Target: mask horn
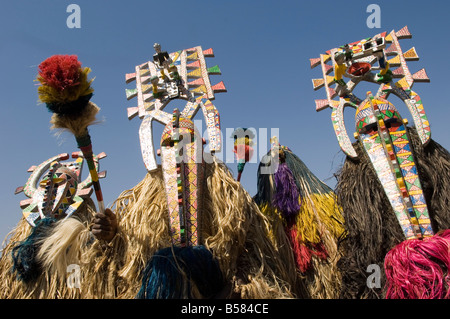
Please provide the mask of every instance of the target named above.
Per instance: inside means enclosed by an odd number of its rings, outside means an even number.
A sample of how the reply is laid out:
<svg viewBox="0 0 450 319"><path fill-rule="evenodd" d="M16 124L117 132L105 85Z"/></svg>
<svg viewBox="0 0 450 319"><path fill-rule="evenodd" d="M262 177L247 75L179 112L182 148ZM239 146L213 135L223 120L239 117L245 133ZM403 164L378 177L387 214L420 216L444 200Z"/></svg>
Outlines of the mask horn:
<svg viewBox="0 0 450 319"><path fill-rule="evenodd" d="M349 106L356 109L356 105L341 98L339 105L337 107L333 107L333 110L331 116L332 121L334 130L340 146L343 152L347 155L353 158L357 158L357 154L351 142L346 129L344 121L344 108Z"/></svg>

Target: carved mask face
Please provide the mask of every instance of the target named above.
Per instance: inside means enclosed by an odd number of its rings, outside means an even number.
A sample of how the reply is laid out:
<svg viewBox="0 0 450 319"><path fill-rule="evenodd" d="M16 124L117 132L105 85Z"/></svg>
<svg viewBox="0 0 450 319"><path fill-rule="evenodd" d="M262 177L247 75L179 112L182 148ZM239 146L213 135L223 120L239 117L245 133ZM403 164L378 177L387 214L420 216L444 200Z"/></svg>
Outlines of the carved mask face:
<svg viewBox="0 0 450 319"><path fill-rule="evenodd" d="M389 127L395 123L402 123L402 119L394 105L386 100L378 98L374 98L371 102L367 99L362 103L358 107L355 116L356 132L361 135L370 131L378 131L379 122L376 117L371 103L375 104L380 113L380 119Z"/></svg>
<svg viewBox="0 0 450 319"><path fill-rule="evenodd" d="M52 157L37 166L33 166L28 171L32 173L25 185L17 188L16 193L24 192L29 199L23 200L20 203L24 217L30 225L34 227L36 222L40 219L47 217L57 218L67 218L77 211L78 207L82 204L84 199L90 196L92 192L92 179L90 175L81 181L81 173L84 159L81 156L81 152L74 152L71 157L76 158L76 161L61 163L70 157L67 153L60 154ZM106 156L106 154L102 153L94 157L95 166L98 171L98 160ZM99 178L105 177L104 172L100 172Z"/></svg>
<svg viewBox="0 0 450 319"><path fill-rule="evenodd" d="M63 215L68 207L74 202L73 198L77 190L78 183L76 174L73 171L57 162L53 162L47 174L39 184L39 187L37 191L41 200L38 205L38 209L41 215L57 218Z"/></svg>

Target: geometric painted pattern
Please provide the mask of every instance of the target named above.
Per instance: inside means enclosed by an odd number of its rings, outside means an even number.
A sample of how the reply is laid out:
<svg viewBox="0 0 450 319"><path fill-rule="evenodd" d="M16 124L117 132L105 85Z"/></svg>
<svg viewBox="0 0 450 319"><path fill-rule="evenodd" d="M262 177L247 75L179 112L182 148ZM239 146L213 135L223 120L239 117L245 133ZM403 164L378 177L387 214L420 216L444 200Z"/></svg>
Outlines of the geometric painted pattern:
<svg viewBox="0 0 450 319"><path fill-rule="evenodd" d="M387 98L389 93L393 93L401 98L407 106L413 117L416 128L422 143L426 144L430 138L430 127L420 98L416 98L417 94L410 89L415 82L428 82L429 79L424 68L412 75L406 61L417 61L419 58L415 48L403 51L398 40L412 38L407 26L397 31L392 30L389 34L385 32L377 34L371 38L363 39L344 46L327 50L325 54L320 54L318 58L309 59L311 68L320 66L321 77L312 80L314 91L324 88L326 99L315 99L316 111L321 111L328 107L332 109L332 123L340 146L344 153L354 158L356 154L349 144L350 140L345 130L343 112L343 107L350 105L356 109L363 101L352 92L361 81L371 82L378 86L377 96ZM369 71L357 77L348 70L358 64L367 63L371 65ZM361 120L365 117L363 112L356 119L356 126L359 131L371 123L371 119ZM381 71L391 72L392 78L378 81ZM337 63L334 56L339 52L345 54L345 61ZM382 65L383 59L388 62L387 67ZM345 100L349 104L343 104ZM347 82L342 79L348 78ZM336 79L331 82L331 78ZM392 114L387 114L388 118Z"/></svg>
<svg viewBox="0 0 450 319"><path fill-rule="evenodd" d="M382 144L378 131L371 131L371 132L359 134L359 138L367 153L371 161L379 179L383 186L384 190L399 223L403 231L405 238L410 239L415 237L414 225L411 223L405 202L403 201L403 197L391 169L389 161Z"/></svg>
<svg viewBox="0 0 450 319"><path fill-rule="evenodd" d="M431 133L430 124L427 117L422 101L420 97L417 93L410 89L405 90L396 86L392 86L389 84L385 84L380 90L378 96L385 99L392 93L401 99L406 105L412 116L413 121L420 139L423 145L427 144L431 137Z"/></svg>
<svg viewBox="0 0 450 319"><path fill-rule="evenodd" d="M355 114L356 131L359 132L364 132L366 126L372 124L376 123L376 119L372 108L370 103L366 102L367 103L362 103L359 105Z"/></svg>
<svg viewBox="0 0 450 319"><path fill-rule="evenodd" d="M178 179L179 171L177 170L177 166L174 148L169 146L161 146L161 162L165 187L165 191L166 195L169 214L169 224L173 245L181 245L182 240L181 237L181 233L184 228L184 221L179 219L181 214L178 196Z"/></svg>
<svg viewBox="0 0 450 319"><path fill-rule="evenodd" d="M202 154L203 150L201 138L195 128L193 122L185 118L181 117L177 109L175 109L172 123L168 123L165 128L161 140L161 161L163 172L167 200L169 212L170 231L173 245L184 247L198 245L200 241L199 234L199 221L202 208L202 203L201 198L203 190L204 174L204 164Z"/></svg>
<svg viewBox="0 0 450 319"><path fill-rule="evenodd" d="M342 150L349 156L353 157L357 157L356 151L355 151L349 138L347 133L344 121L344 109L346 106L357 107L353 103L343 100L342 99L337 107L333 108L331 116L333 126L337 139Z"/></svg>
<svg viewBox="0 0 450 319"><path fill-rule="evenodd" d="M406 130L401 117L393 105L386 100L391 92L400 98L407 106L412 116L419 137L424 146L430 139L431 134L429 122L420 97L412 89L414 82L428 82L429 79L424 68L412 75L406 62L419 60L415 47L403 52L399 40L413 37L406 26L400 30L381 33L369 38L328 50L317 58L310 59L311 69L320 66L322 77L313 79L313 90L324 88L326 98L315 100L317 112L329 107L332 109L331 118L337 139L342 150L347 156L358 157L345 129L343 112L346 105L356 109L355 120L355 134L367 153L407 239L433 236L426 203ZM376 98L369 92L367 98L363 101L352 92L361 81L373 83L378 86ZM329 80L334 77L334 81Z"/></svg>
<svg viewBox="0 0 450 319"><path fill-rule="evenodd" d="M433 235L428 210L422 188L413 156L410 147L409 139L404 124L399 123L395 126L393 126L389 129L394 149L403 177L405 186L411 201L415 215L423 237L428 237Z"/></svg>
<svg viewBox="0 0 450 319"><path fill-rule="evenodd" d="M128 118L131 119L137 116L143 120L139 130L141 149L144 163L148 171L154 171L157 167L156 158L153 143L153 135L152 122L155 120L166 126L171 120L172 115L163 110L173 99L181 99L187 102L181 113L185 118L192 119L196 114L198 109L202 108L206 123L209 140L209 150L214 153L221 150L220 123L218 110L211 102L215 97L216 93L227 91L223 82L212 85L210 79L210 75L222 74L218 66L207 67L206 58L215 56L212 49L203 50L200 46L178 51L169 54L171 61L170 67L177 71L161 76L165 71L152 61L145 62L135 67L135 73L125 74L126 83L136 81L136 88L126 90L127 99L137 98L137 105L127 109ZM156 83L150 82L156 77ZM173 89L177 92L172 94Z"/></svg>
<svg viewBox="0 0 450 319"><path fill-rule="evenodd" d="M40 219L50 216L56 218L68 218L75 213L84 200L92 194L93 190L91 186L93 185L91 174L83 180L81 180L81 173L84 160L81 152L74 152L71 157L77 159L72 162L61 162L70 158L67 153L60 154L50 158L37 166L32 166L28 171L32 173L24 186L16 189L15 194L22 192L30 199L20 201L20 205L24 217L33 228L36 222ZM93 157L96 174L99 168L99 160L107 155L102 153ZM105 178L106 172L99 172L97 178Z"/></svg>
<svg viewBox="0 0 450 319"><path fill-rule="evenodd" d="M364 147L370 159L404 233L406 239L429 237L433 235L428 210L412 152L410 146L409 138L401 118L393 105L384 99L374 98L370 93L364 104L370 105L377 120L377 125L366 132L361 130L358 136Z"/></svg>

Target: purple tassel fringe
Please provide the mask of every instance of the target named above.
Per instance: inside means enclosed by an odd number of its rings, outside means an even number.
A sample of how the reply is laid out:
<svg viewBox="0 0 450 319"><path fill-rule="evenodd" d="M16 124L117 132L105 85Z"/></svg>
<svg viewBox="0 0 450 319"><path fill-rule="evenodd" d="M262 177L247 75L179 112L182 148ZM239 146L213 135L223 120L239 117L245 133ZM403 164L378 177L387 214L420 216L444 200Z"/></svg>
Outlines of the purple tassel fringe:
<svg viewBox="0 0 450 319"><path fill-rule="evenodd" d="M297 215L299 211L301 206L299 202L299 191L295 182L292 171L289 168L286 163L281 163L278 168L274 176L276 188L276 192L272 202L275 208L276 208L282 213L286 220L291 220Z"/></svg>

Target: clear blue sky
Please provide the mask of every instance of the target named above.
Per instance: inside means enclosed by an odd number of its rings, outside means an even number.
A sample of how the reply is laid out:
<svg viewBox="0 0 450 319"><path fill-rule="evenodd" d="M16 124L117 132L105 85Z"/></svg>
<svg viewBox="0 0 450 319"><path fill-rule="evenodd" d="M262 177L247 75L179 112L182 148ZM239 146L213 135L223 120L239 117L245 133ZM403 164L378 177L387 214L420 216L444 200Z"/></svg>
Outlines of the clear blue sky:
<svg viewBox="0 0 450 319"><path fill-rule="evenodd" d="M59 153L77 151L74 138L66 133L57 138L50 130L49 120L51 115L43 105L39 105L35 80L39 63L53 54L76 54L85 66L91 67L95 92L92 101L101 107L100 116L104 123L90 127L95 152L106 152L108 157L101 161L101 169L107 170L107 178L101 181L106 204L110 205L121 192L134 186L147 174L141 157L138 134L140 119L127 120L126 109L137 102L126 100L125 89L134 87L125 83L125 73L134 72L134 66L150 60L154 52L153 43L158 42L169 52L196 46L214 49L215 57L207 60L209 66L219 65L223 75L212 76L213 84L223 80L229 92L218 94L213 102L220 111L222 128L251 127L258 129L278 129L281 143L291 148L319 178L332 187L336 184L333 175L345 161L331 125L330 109L316 113L314 99L325 98L325 91L313 91L311 79L321 77L318 69L310 69L309 60L329 49L386 31L398 30L407 25L414 38L400 41L404 50L415 47L421 60L408 63L413 72L425 67L432 83L416 83L414 88L421 96L431 124L432 137L449 150L450 141L447 129L450 112L446 96L449 66L448 53L450 49L448 40L450 4L442 1L290 1L178 1L123 1L75 0L69 1L3 1L0 12L0 91L0 130L2 181L0 185L0 236L2 240L21 217L20 200L27 199L23 193L14 196L15 187L24 185L29 176L26 170ZM69 29L66 25L67 7L72 2L81 7L81 29ZM371 29L366 25L367 7L372 2L381 7L381 29ZM256 191L256 163L249 163L243 174L242 183L252 196ZM410 119L405 106L397 103L401 115ZM353 132L352 113L348 110L348 131ZM229 168L236 172L236 163L228 163ZM170 112L173 107L170 103L166 110Z"/></svg>

